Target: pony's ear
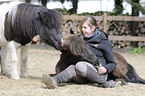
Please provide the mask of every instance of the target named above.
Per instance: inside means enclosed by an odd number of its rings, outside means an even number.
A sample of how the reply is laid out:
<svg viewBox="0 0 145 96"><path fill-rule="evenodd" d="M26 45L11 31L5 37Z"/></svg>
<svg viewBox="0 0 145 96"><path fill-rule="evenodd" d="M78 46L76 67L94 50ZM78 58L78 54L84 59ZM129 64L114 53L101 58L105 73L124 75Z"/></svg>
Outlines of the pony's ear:
<svg viewBox="0 0 145 96"><path fill-rule="evenodd" d="M40 12L38 12L38 20L43 21L46 19L46 15L44 13Z"/></svg>
<svg viewBox="0 0 145 96"><path fill-rule="evenodd" d="M37 20L38 20L42 21L41 14L41 12L38 12L38 15Z"/></svg>

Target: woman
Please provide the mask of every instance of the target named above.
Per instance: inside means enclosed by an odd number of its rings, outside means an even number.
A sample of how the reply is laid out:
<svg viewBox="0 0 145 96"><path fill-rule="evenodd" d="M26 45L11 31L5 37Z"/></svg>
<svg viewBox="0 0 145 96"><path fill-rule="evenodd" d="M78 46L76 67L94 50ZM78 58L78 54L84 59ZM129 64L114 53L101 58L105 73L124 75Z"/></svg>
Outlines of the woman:
<svg viewBox="0 0 145 96"><path fill-rule="evenodd" d="M122 82L120 81L116 82L112 80L110 81L106 81L108 76L108 73L112 72L116 66L116 64L114 60L111 43L109 42L107 34L97 29L97 22L95 18L90 16L88 16L84 18L79 25L79 31L80 31L82 35L84 40L88 43L89 47L94 54L96 55L99 60L101 64L101 66L97 67L87 62L83 61L78 62L75 66L73 65L71 65L67 68L58 74L53 77L51 77L47 74L43 74L42 79L42 80L47 87L53 89L53 88L57 88L57 84L59 83L68 82L69 80L73 80L78 83L88 83L90 82L97 83L103 87L106 88L112 88L117 86L121 84Z"/></svg>

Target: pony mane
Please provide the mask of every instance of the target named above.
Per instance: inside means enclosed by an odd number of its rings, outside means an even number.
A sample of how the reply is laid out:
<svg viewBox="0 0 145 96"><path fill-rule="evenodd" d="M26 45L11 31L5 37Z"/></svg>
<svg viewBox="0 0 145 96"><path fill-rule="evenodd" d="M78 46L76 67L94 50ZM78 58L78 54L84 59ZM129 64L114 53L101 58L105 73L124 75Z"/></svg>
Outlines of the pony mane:
<svg viewBox="0 0 145 96"><path fill-rule="evenodd" d="M55 28L56 29L60 29L62 26L62 15L58 12L56 10L48 9L47 9L44 7L37 6L41 9L40 10L38 13L40 16L40 18L37 18L43 21L48 27L50 29ZM46 14L47 15L43 16L41 14L42 11L45 15ZM45 20L42 19L46 18L45 19ZM48 17L45 17L46 16ZM41 18L42 17L44 18Z"/></svg>
<svg viewBox="0 0 145 96"><path fill-rule="evenodd" d="M81 59L87 61L91 63L96 63L94 64L98 63L97 58L94 53L90 50L88 45L82 38L77 35L78 36L73 36L69 37L67 41L64 45L64 47L68 47L66 48L74 55L78 57L79 57L83 58Z"/></svg>

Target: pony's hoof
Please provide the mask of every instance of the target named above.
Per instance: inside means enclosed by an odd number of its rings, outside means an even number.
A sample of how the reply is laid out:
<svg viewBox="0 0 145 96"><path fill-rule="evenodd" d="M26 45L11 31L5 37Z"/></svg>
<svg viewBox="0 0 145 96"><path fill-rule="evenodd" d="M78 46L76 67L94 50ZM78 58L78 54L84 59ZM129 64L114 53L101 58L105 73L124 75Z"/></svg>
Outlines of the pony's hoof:
<svg viewBox="0 0 145 96"><path fill-rule="evenodd" d="M8 72L1 72L2 75L8 76L12 75Z"/></svg>
<svg viewBox="0 0 145 96"><path fill-rule="evenodd" d="M30 76L27 74L22 74L21 77L24 78L28 78Z"/></svg>
<svg viewBox="0 0 145 96"><path fill-rule="evenodd" d="M11 77L12 80L16 80L20 79L20 77Z"/></svg>
<svg viewBox="0 0 145 96"><path fill-rule="evenodd" d="M20 79L19 75L13 75L15 76L11 75L11 79L13 80L17 80Z"/></svg>

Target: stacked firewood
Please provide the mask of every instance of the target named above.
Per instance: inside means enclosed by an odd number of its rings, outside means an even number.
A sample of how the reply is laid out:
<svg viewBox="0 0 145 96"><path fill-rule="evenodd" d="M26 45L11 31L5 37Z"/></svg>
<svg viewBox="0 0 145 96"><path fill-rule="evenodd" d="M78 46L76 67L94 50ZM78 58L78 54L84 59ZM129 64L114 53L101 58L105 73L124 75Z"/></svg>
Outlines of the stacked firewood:
<svg viewBox="0 0 145 96"><path fill-rule="evenodd" d="M80 21L73 20L75 21L69 20L63 20L63 27L62 32L63 38L67 38L72 34L78 34L79 33L78 28L79 23Z"/></svg>
<svg viewBox="0 0 145 96"><path fill-rule="evenodd" d="M139 36L145 37L145 22L140 22L139 25L138 30L137 28L136 32L138 35ZM141 47L145 47L145 42L138 42L138 45Z"/></svg>
<svg viewBox="0 0 145 96"><path fill-rule="evenodd" d="M108 35L122 36L126 36L129 35L130 31L129 28L129 24L126 22L122 22L110 21L112 22L108 22L109 26L108 31Z"/></svg>
<svg viewBox="0 0 145 96"><path fill-rule="evenodd" d="M129 28L129 24L128 26L127 22L121 22L111 21L107 23L109 26L108 31L107 29L108 35L119 36L125 36L129 35L130 31ZM111 41L113 48L129 48L130 46L130 42L128 41Z"/></svg>
<svg viewBox="0 0 145 96"><path fill-rule="evenodd" d="M131 24L130 22L124 22L126 21L120 22L122 21L118 22L120 21L110 21L112 22L108 22L109 26L108 31L107 29L108 35L123 36L130 36L131 30L131 26L130 28ZM111 41L112 43L113 48L130 48L130 41ZM137 29L136 30L137 35L140 36L144 36L145 38L145 22L139 22L139 25ZM145 47L145 42L138 42L138 46L141 47Z"/></svg>
<svg viewBox="0 0 145 96"><path fill-rule="evenodd" d="M136 32L138 35L139 36L145 36L145 22L139 22L139 25L136 31Z"/></svg>
<svg viewBox="0 0 145 96"><path fill-rule="evenodd" d="M130 41L111 41L113 49L114 48L130 48Z"/></svg>

